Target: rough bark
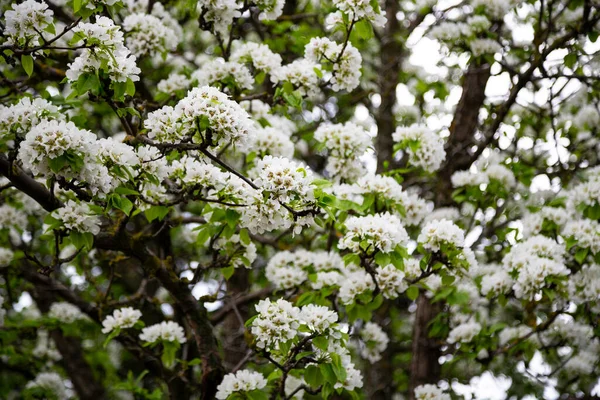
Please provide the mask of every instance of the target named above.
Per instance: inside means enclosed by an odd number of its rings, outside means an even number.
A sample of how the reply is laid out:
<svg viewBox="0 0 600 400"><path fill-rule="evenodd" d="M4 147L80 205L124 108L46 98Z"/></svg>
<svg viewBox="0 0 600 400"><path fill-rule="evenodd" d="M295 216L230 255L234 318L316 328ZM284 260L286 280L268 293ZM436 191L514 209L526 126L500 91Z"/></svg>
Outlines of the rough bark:
<svg viewBox="0 0 600 400"><path fill-rule="evenodd" d="M384 8L386 12L387 22L381 40L381 48L379 76L378 84L381 98L381 102L378 108L375 116L378 132L376 137L377 165L377 172L379 173L385 170L385 163L393 164L393 144L392 135L395 130L395 117L393 112L393 108L397 100L396 91L404 47L397 37L401 27L396 15L399 10L399 5L397 1L391 0L386 0Z"/></svg>

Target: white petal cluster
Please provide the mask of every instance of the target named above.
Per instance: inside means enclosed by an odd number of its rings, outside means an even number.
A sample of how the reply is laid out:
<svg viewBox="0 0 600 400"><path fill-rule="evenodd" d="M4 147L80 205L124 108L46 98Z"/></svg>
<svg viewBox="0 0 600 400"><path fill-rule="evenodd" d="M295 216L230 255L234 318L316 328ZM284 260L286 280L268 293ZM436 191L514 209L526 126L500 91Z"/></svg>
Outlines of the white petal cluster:
<svg viewBox="0 0 600 400"><path fill-rule="evenodd" d="M412 125L408 127L398 127L393 135L393 140L401 144L402 148L406 149L410 156L409 161L412 165L420 167L425 171L432 172L439 169L446 156L443 140L440 136L424 126L418 125Z"/></svg>
<svg viewBox="0 0 600 400"><path fill-rule="evenodd" d="M82 202L78 203L72 200L68 200L64 206L59 208L52 213L53 217L62 222L62 226L70 230L82 233L91 233L95 235L100 232L100 220L98 216L92 213L92 212L87 204Z"/></svg>
<svg viewBox="0 0 600 400"><path fill-rule="evenodd" d="M49 177L53 175L61 176L68 179L76 179L81 182L89 185L93 192L108 193L113 187L114 183L106 167L98 162L97 158L99 149L95 134L91 132L77 128L73 123L53 120L44 120L28 132L19 150L18 157L24 168L29 169L36 176ZM50 164L61 157L65 162L57 165L53 172Z"/></svg>
<svg viewBox="0 0 600 400"><path fill-rule="evenodd" d="M7 11L4 16L4 27L3 34L7 39L8 44L24 45L26 44L30 47L34 47L40 45L41 39L38 32L43 32L47 27L53 23L53 14L52 10L48 9L48 5L43 1L27 0L19 4L15 2L12 5L12 9Z"/></svg>
<svg viewBox="0 0 600 400"><path fill-rule="evenodd" d="M382 27L386 24L387 20L380 7L378 2L359 0L332 0L335 7L346 14L350 20L356 20L365 19L371 22L375 27Z"/></svg>
<svg viewBox="0 0 600 400"><path fill-rule="evenodd" d="M375 290L375 285L370 274L363 270L354 270L354 271L346 273L343 278L339 289L338 298L342 304L349 304L353 302L357 296L367 292Z"/></svg>
<svg viewBox="0 0 600 400"><path fill-rule="evenodd" d="M491 18L498 20L502 20L509 11L512 5L512 1L481 0L471 0L472 7L476 10L481 10L483 14Z"/></svg>
<svg viewBox="0 0 600 400"><path fill-rule="evenodd" d="M186 339L184 330L178 323L171 321L163 321L163 322L143 328L139 336L140 340L149 343L153 343L159 340L171 342L175 342L182 344L186 342Z"/></svg>
<svg viewBox="0 0 600 400"><path fill-rule="evenodd" d="M59 109L56 106L44 99L38 98L23 97L16 104L6 107L0 107L0 141L7 139L13 139L15 138L7 136L12 133L21 139L30 129L38 124L44 119L62 119L62 114L58 113Z"/></svg>
<svg viewBox="0 0 600 400"><path fill-rule="evenodd" d="M293 84L301 94L313 98L318 96L321 92L319 85L319 77L316 71L321 69L320 65L305 59L298 59L290 63L282 66L271 73L271 81L275 84L282 81L287 81Z"/></svg>
<svg viewBox="0 0 600 400"><path fill-rule="evenodd" d="M151 56L158 54L164 54L176 48L178 43L178 38L173 30L169 27L163 24L162 20L152 15L140 13L136 13L127 16L123 22L123 28L126 33L126 46L136 57Z"/></svg>
<svg viewBox="0 0 600 400"><path fill-rule="evenodd" d="M421 244L427 249L434 251L439 251L442 245L448 245L457 248L464 248L464 231L451 221L450 221L444 219L431 221L425 224L417 240Z"/></svg>
<svg viewBox="0 0 600 400"><path fill-rule="evenodd" d="M367 322L360 332L360 337L364 345L360 349L361 356L366 359L371 363L374 363L382 359L382 354L385 350L389 342L389 337L380 326L372 322Z"/></svg>
<svg viewBox="0 0 600 400"><path fill-rule="evenodd" d="M192 80L201 86L213 86L227 80L233 80L239 89L244 89L251 90L254 85L254 80L250 71L244 64L232 61L224 61L223 59L217 58L202 65L200 69L196 70L192 75Z"/></svg>
<svg viewBox="0 0 600 400"><path fill-rule="evenodd" d="M292 158L294 154L294 145L289 136L277 128L271 127L264 127L255 130L253 135L249 138L248 145L248 149L256 152L261 156L271 155L272 156L288 158Z"/></svg>
<svg viewBox="0 0 600 400"><path fill-rule="evenodd" d="M131 307L127 307L115 310L112 315L107 316L102 323L103 326L102 333L106 334L116 329L122 329L129 328L133 327L140 318L141 318L142 314L139 310L134 309Z"/></svg>
<svg viewBox="0 0 600 400"><path fill-rule="evenodd" d="M40 359L46 359L52 361L58 361L62 359L61 353L57 350L55 342L50 338L47 330L38 329L37 334L37 338L35 347L32 351L32 355Z"/></svg>
<svg viewBox="0 0 600 400"><path fill-rule="evenodd" d="M314 179L312 172L308 167L284 157L280 157L266 156L256 162L255 168L248 173L252 176L255 184L262 190L271 193L276 200L287 203L295 201L306 202L310 202L315 198L311 184Z"/></svg>
<svg viewBox="0 0 600 400"><path fill-rule="evenodd" d="M449 394L445 393L442 389L437 386L430 384L424 384L426 385L420 385L414 389L415 400L452 400Z"/></svg>
<svg viewBox="0 0 600 400"><path fill-rule="evenodd" d="M231 394L238 392L247 392L262 389L267 385L267 381L261 373L245 369L225 375L222 382L217 387L216 399L221 400L227 400Z"/></svg>
<svg viewBox="0 0 600 400"><path fill-rule="evenodd" d="M241 241L239 234L234 234L228 240L222 237L213 244L215 249L227 249L232 245L234 248L234 253L230 255L230 263L235 268L243 267L247 268L251 268L252 264L257 259L257 250L256 246L252 241L246 245Z"/></svg>
<svg viewBox="0 0 600 400"><path fill-rule="evenodd" d="M307 281L309 273L317 272L317 277L315 282L311 282L312 289L319 289L325 286L333 286L341 283L343 276L342 274L346 269L342 260L338 253L333 252L317 251L311 252L300 249L293 253L288 251L282 251L277 253L269 260L265 271L267 279L278 289L289 289L299 285Z"/></svg>
<svg viewBox="0 0 600 400"><path fill-rule="evenodd" d="M276 302L272 302L269 298L261 301L256 306L256 311L259 313L257 318L253 320L252 325L251 332L257 340L257 346L262 349L269 348L278 348L279 342L286 342L297 336L297 330L300 325L300 309L294 306L289 302L280 298Z"/></svg>
<svg viewBox="0 0 600 400"><path fill-rule="evenodd" d="M125 82L129 79L134 82L139 81L139 75L141 71L136 64L136 58L124 44L124 38L119 26L115 25L112 19L100 15L94 23L82 23L74 31L76 36L87 43L97 45L92 49L84 48L82 52L69 66L66 75L70 82L75 83L81 75L86 73L93 74L103 71L113 82Z"/></svg>
<svg viewBox="0 0 600 400"><path fill-rule="evenodd" d="M309 304L301 308L300 317L302 324L306 326L312 333L325 334L329 328L338 321L338 317L337 313L324 306Z"/></svg>
<svg viewBox="0 0 600 400"><path fill-rule="evenodd" d="M336 180L348 180L352 181L365 174L365 167L359 159L371 145L371 138L367 132L361 127L351 122L341 124L323 124L315 131L314 136L315 140L322 143L328 151L329 155L326 170L329 175Z"/></svg>
<svg viewBox="0 0 600 400"><path fill-rule="evenodd" d="M157 87L157 91L168 94L172 94L177 91L187 90L191 84L191 79L186 76L187 75L176 73L172 73L169 77L158 82Z"/></svg>
<svg viewBox="0 0 600 400"><path fill-rule="evenodd" d="M475 336L481 331L482 327L478 322L473 321L469 321L461 324L452 329L449 333L447 340L448 343L464 343L472 341Z"/></svg>
<svg viewBox="0 0 600 400"><path fill-rule="evenodd" d="M376 281L384 297L390 299L395 299L408 288L408 284L404 279L405 273L391 264L384 267L379 266L376 270Z"/></svg>
<svg viewBox="0 0 600 400"><path fill-rule="evenodd" d="M361 242L366 242L369 247L367 251L371 252L376 249L384 253L388 253L394 250L396 246L405 244L409 238L407 233L398 217L389 213L382 213L360 217L352 216L345 221L346 233L339 242L338 247L341 249L348 249L356 253L361 251Z"/></svg>
<svg viewBox="0 0 600 400"><path fill-rule="evenodd" d="M477 186L489 183L489 177L485 174L479 173L475 173L468 171L456 171L451 177L451 181L454 188L458 188L468 186Z"/></svg>
<svg viewBox="0 0 600 400"><path fill-rule="evenodd" d="M266 44L261 44L253 42L246 42L236 47L230 58L231 61L242 63L251 63L255 70L263 71L269 73L281 67L282 59L280 55L272 52Z"/></svg>
<svg viewBox="0 0 600 400"><path fill-rule="evenodd" d="M78 307L69 303L65 302L56 302L51 305L48 313L49 317L54 318L58 320L63 323L67 324L72 323L78 320L86 319L87 317L81 311Z"/></svg>
<svg viewBox="0 0 600 400"><path fill-rule="evenodd" d="M243 3L232 0L201 0L197 2L201 13L201 17L207 22L212 25L212 29L214 32L224 36L228 34L229 29L232 25L234 19L240 17L242 12L238 11L243 7Z"/></svg>
<svg viewBox="0 0 600 400"><path fill-rule="evenodd" d="M69 398L67 394L65 384L61 376L54 372L40 372L35 378L35 379L27 383L26 388L40 388L50 392L54 395L57 400L65 400Z"/></svg>
<svg viewBox="0 0 600 400"><path fill-rule="evenodd" d="M565 247L557 243L552 239L542 236L534 236L512 247L511 251L503 258L503 265L506 270L519 274L513 286L516 298L523 298L527 299L531 298L546 285L546 278L551 277L559 277L568 275L569 271L564 264L563 255L564 257Z"/></svg>
<svg viewBox="0 0 600 400"><path fill-rule="evenodd" d="M349 42L345 46L323 37L318 38L312 38L305 48L305 58L310 62L323 64L321 65L325 66L333 63L331 81L333 91L338 91L342 90L351 91L359 85L361 73L362 57L356 48L354 48Z"/></svg>
<svg viewBox="0 0 600 400"><path fill-rule="evenodd" d="M252 123L246 111L242 109L238 103L229 99L227 95L213 87L204 86L190 90L186 97L179 101L175 107L166 106L149 114L144 123L149 137L159 142L178 142L184 138L193 136L196 132L201 119L207 119L210 133L202 132L202 140L211 146L222 146L229 143L240 144L244 142L249 133L253 130Z"/></svg>
<svg viewBox="0 0 600 400"><path fill-rule="evenodd" d="M471 35L472 31L470 26L466 23L445 21L432 27L429 32L429 36L437 40L445 42L453 42L465 37Z"/></svg>
<svg viewBox="0 0 600 400"><path fill-rule="evenodd" d="M0 268L8 266L12 261L14 256L14 252L10 249L2 247L0 247Z"/></svg>
<svg viewBox="0 0 600 400"><path fill-rule="evenodd" d="M579 221L573 221L571 216L565 208L551 207L546 206L540 209L538 212L527 214L522 218L523 231L523 235L527 237L538 234L542 231L543 225L545 221L554 223L559 229L565 226L570 220L569 227L569 232L573 237L577 231L578 233ZM574 223L574 222L577 222L577 228ZM586 222L580 221L584 224Z"/></svg>
<svg viewBox="0 0 600 400"><path fill-rule="evenodd" d="M285 0L256 0L254 3L258 8L262 12L258 15L260 20L274 20L281 16L283 11L283 8L285 4Z"/></svg>
<svg viewBox="0 0 600 400"><path fill-rule="evenodd" d="M496 41L492 39L473 39L469 44L472 54L477 57L488 54L488 55L492 55L502 52L502 46Z"/></svg>

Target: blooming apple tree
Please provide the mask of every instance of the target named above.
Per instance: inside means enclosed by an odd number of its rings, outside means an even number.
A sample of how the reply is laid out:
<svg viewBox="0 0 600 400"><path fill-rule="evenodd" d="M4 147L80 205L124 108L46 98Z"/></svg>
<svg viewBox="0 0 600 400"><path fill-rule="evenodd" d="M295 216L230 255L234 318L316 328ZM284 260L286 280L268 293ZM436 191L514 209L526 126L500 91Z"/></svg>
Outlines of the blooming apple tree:
<svg viewBox="0 0 600 400"><path fill-rule="evenodd" d="M31 399L441 399L482 397L469 384L482 375L502 382L507 397L592 398L600 371L600 140L599 5L591 0L356 1L258 0L29 0L0 2L0 398Z"/></svg>

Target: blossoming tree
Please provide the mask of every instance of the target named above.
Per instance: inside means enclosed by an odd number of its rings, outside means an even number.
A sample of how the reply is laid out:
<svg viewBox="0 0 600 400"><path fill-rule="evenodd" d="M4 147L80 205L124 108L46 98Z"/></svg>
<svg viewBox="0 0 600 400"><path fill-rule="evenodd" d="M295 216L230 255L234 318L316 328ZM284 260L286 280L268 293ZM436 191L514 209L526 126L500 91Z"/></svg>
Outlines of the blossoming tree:
<svg viewBox="0 0 600 400"><path fill-rule="evenodd" d="M592 398L598 379L600 352L600 176L598 39L600 11L595 0L331 1L267 0L26 0L1 3L0 68L0 398L101 399L448 399L470 394L471 379L485 375L508 381L506 396ZM443 55L410 64L425 42Z"/></svg>

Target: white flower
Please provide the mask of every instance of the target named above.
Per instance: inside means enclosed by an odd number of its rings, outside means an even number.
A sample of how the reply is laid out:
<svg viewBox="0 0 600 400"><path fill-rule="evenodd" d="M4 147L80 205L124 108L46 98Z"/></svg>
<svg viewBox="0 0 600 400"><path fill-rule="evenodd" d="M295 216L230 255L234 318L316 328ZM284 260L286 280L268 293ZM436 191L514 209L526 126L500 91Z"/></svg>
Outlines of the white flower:
<svg viewBox="0 0 600 400"><path fill-rule="evenodd" d="M369 246L366 251L372 252L378 250L384 253L388 253L394 250L396 246L405 244L409 239L406 231L398 218L394 215L386 213L359 217L352 216L345 221L346 233L339 242L338 247L341 249L348 249L356 253L361 251L361 242L366 242Z"/></svg>
<svg viewBox="0 0 600 400"><path fill-rule="evenodd" d="M281 81L288 81L298 88L299 92L303 95L311 97L316 97L320 94L319 79L315 69L320 70L320 65L305 59L298 59L293 62L276 69L272 71L271 80L275 84Z"/></svg>
<svg viewBox="0 0 600 400"><path fill-rule="evenodd" d="M38 2L34 0L27 0L19 4L13 2L11 10L6 11L3 34L8 38L7 43L12 44L24 45L26 42L30 48L37 46L41 43L41 38L38 32L43 32L53 21L53 14L52 10L48 9L48 5L44 1Z"/></svg>
<svg viewBox="0 0 600 400"><path fill-rule="evenodd" d="M163 321L163 322L146 327L142 331L139 336L140 340L150 343L153 343L160 340L182 344L186 342L186 339L184 330L178 323L171 321Z"/></svg>
<svg viewBox="0 0 600 400"><path fill-rule="evenodd" d="M476 322L470 321L459 325L451 330L448 336L447 341L448 343L469 342L480 332L482 328L480 324Z"/></svg>
<svg viewBox="0 0 600 400"><path fill-rule="evenodd" d="M423 228L418 238L418 242L422 244L427 249L434 251L439 251L442 245L449 245L455 248L460 248L464 247L464 231L452 222L444 219L442 220L436 220L428 222Z"/></svg>
<svg viewBox="0 0 600 400"><path fill-rule="evenodd" d="M253 320L252 325L251 332L255 337L257 341L257 347L262 349L277 348L280 342L286 342L296 337L299 325L300 309L294 306L286 300L279 299L275 302L271 302L269 298L261 301L255 306L259 316Z"/></svg>
<svg viewBox="0 0 600 400"><path fill-rule="evenodd" d="M325 64L333 64L333 68L331 80L332 88L335 91L345 90L350 91L357 87L360 82L362 58L358 50L348 43L344 46L323 37L319 38L312 38L305 48L305 57L309 62Z"/></svg>
<svg viewBox="0 0 600 400"><path fill-rule="evenodd" d="M331 326L337 322L338 318L338 314L324 306L309 304L301 308L300 317L302 324L307 326L310 331L321 334L326 333Z"/></svg>
<svg viewBox="0 0 600 400"><path fill-rule="evenodd" d="M446 156L444 148L444 144L442 138L437 134L433 132L426 127L418 125L412 125L408 127L398 127L392 136L394 141L400 143L410 156L409 162L414 165L422 168L426 171L431 172L435 171L439 169Z"/></svg>
<svg viewBox="0 0 600 400"><path fill-rule="evenodd" d="M179 101L175 107L166 106L149 114L144 124L148 131L148 136L160 142L176 142L188 136L192 137L198 132L203 142L208 146L223 146L230 143L237 144L244 143L247 137L253 129L252 123L246 111L237 103L229 99L227 95L212 87L204 86L189 91L186 97ZM197 131L200 125L203 132ZM202 126L204 122L208 123L206 127ZM205 130L210 129L210 136Z"/></svg>
<svg viewBox="0 0 600 400"><path fill-rule="evenodd" d="M361 347L360 353L362 357L367 359L370 363L374 363L378 361L382 358L382 352L386 349L389 342L389 339L387 335L379 325L368 321L360 332L360 337L365 345Z"/></svg>
<svg viewBox="0 0 600 400"><path fill-rule="evenodd" d="M64 206L56 210L52 214L53 217L62 222L62 224L65 228L83 233L91 233L95 235L100 232L100 220L98 216L93 215L89 207L86 203L77 203L70 199Z"/></svg>
<svg viewBox="0 0 600 400"><path fill-rule="evenodd" d="M217 388L216 399L223 400L227 399L232 394L238 392L247 392L264 388L267 384L267 381L261 373L244 369L245 370L240 370L235 373L227 374Z"/></svg>
<svg viewBox="0 0 600 400"><path fill-rule="evenodd" d="M41 372L36 376L34 380L27 383L26 388L40 388L51 392L55 396L57 400L64 400L68 399L65 384L61 376L54 372Z"/></svg>
<svg viewBox="0 0 600 400"><path fill-rule="evenodd" d="M207 85L214 86L219 83L224 82L231 78L240 89L244 89L251 90L254 85L254 80L250 71L245 65L232 61L225 61L221 58L217 58L202 65L200 69L196 70L192 75L192 80L197 82L198 85L203 86Z"/></svg>
<svg viewBox="0 0 600 400"><path fill-rule="evenodd" d="M365 19L373 23L374 27L382 27L386 24L387 20L382 11L378 2L372 2L360 0L333 0L333 4L341 11L348 15L349 19L353 19L357 20L361 19Z"/></svg>
<svg viewBox="0 0 600 400"><path fill-rule="evenodd" d="M166 93L170 95L177 91L181 90L185 90L191 85L191 81L186 75L175 73L173 73L166 79L161 80L157 85L157 89L159 92Z"/></svg>
<svg viewBox="0 0 600 400"><path fill-rule="evenodd" d="M434 385L430 384L427 384L416 387L414 390L416 400L449 400L451 399L450 395L444 393L442 389Z"/></svg>
<svg viewBox="0 0 600 400"><path fill-rule="evenodd" d="M126 307L124 308L115 310L113 315L107 316L102 323L103 326L102 333L108 333L112 331L117 328L122 329L133 327L140 318L141 318L142 314L139 310L134 309L130 307Z"/></svg>
<svg viewBox="0 0 600 400"><path fill-rule="evenodd" d="M229 29L232 25L234 18L237 18L241 16L240 10L244 4L235 0L200 0L198 3L198 7L204 20L205 21L211 24L214 32L224 36L228 34Z"/></svg>
<svg viewBox="0 0 600 400"><path fill-rule="evenodd" d="M0 268L8 266L12 261L14 256L14 252L11 249L0 247Z"/></svg>
<svg viewBox="0 0 600 400"><path fill-rule="evenodd" d="M272 127L263 128L257 129L253 135L249 138L248 149L256 152L261 156L269 155L287 158L293 157L294 153L294 144L288 135L287 135L279 129Z"/></svg>
<svg viewBox="0 0 600 400"><path fill-rule="evenodd" d="M339 299L342 304L351 304L357 296L375 289L375 285L370 275L366 272L362 270L358 270L346 273L342 280L338 295Z"/></svg>
<svg viewBox="0 0 600 400"><path fill-rule="evenodd" d="M280 55L272 52L266 44L261 44L253 42L247 42L236 47L230 58L231 61L242 63L252 63L253 67L257 70L263 71L268 73L281 67L282 59Z"/></svg>
<svg viewBox="0 0 600 400"><path fill-rule="evenodd" d="M56 302L51 304L48 315L52 318L54 318L65 324L72 323L78 320L84 319L88 318L81 311L78 307L69 303L63 302Z"/></svg>
<svg viewBox="0 0 600 400"><path fill-rule="evenodd" d="M395 299L408 288L408 284L404 280L405 273L391 264L384 267L379 266L376 270L376 281L384 297L390 299Z"/></svg>
<svg viewBox="0 0 600 400"><path fill-rule="evenodd" d="M502 51L502 47L497 41L490 39L473 39L469 44L472 54L477 57L483 55L488 54L492 55L496 53L500 53Z"/></svg>
<svg viewBox="0 0 600 400"><path fill-rule="evenodd" d="M122 26L127 33L126 44L130 51L138 57L163 53L173 50L177 47L178 42L178 38L172 29L163 24L162 20L153 15L139 13L128 15L123 22Z"/></svg>
<svg viewBox="0 0 600 400"><path fill-rule="evenodd" d="M327 148L329 155L326 171L335 179L343 179L354 180L359 177L364 175L365 169L362 163L359 159L371 145L371 138L367 132L361 127L351 122L343 124L323 124L314 132L314 139L322 143Z"/></svg>

